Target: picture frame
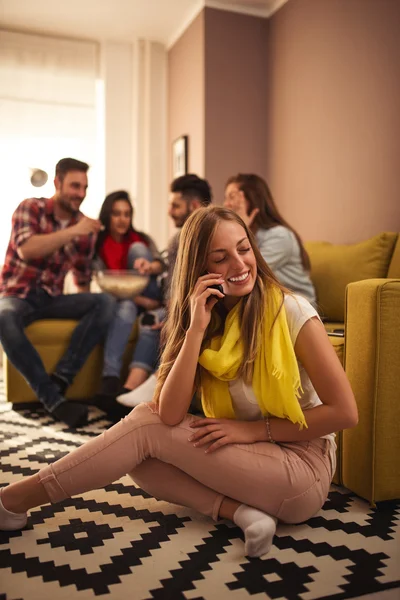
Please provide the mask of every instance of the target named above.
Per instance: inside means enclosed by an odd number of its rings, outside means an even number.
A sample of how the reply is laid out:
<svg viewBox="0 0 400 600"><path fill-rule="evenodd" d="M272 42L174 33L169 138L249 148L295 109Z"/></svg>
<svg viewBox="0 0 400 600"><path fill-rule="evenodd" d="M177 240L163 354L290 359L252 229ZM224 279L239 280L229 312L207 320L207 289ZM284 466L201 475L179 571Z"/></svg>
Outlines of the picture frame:
<svg viewBox="0 0 400 600"><path fill-rule="evenodd" d="M180 176L187 174L188 170L188 135L183 135L174 140L172 147L172 174L174 179Z"/></svg>

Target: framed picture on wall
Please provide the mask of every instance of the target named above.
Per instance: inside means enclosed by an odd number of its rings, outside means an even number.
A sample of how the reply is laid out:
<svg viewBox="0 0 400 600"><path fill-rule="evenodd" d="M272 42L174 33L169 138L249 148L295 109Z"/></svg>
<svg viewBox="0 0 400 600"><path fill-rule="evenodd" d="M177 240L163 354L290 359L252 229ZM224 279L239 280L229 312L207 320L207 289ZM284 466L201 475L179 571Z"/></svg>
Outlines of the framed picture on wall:
<svg viewBox="0 0 400 600"><path fill-rule="evenodd" d="M172 174L174 179L188 172L188 135L183 135L185 136L181 136L174 141L172 145Z"/></svg>

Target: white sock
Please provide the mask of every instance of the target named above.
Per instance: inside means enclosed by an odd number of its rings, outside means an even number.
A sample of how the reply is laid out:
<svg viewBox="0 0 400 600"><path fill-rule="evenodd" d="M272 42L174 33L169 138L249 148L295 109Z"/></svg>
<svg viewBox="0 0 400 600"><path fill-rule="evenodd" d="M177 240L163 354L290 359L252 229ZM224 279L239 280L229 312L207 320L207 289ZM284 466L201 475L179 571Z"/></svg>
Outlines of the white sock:
<svg viewBox="0 0 400 600"><path fill-rule="evenodd" d="M27 513L14 513L7 510L3 505L1 498L2 494L2 490L0 490L0 531L7 531L18 530L24 528L26 524L27 520Z"/></svg>
<svg viewBox="0 0 400 600"><path fill-rule="evenodd" d="M233 520L235 524L241 528L245 536L245 555L252 557L259 557L269 552L271 548L274 536L276 531L277 519L257 509L244 504L241 504L234 514Z"/></svg>
<svg viewBox="0 0 400 600"><path fill-rule="evenodd" d="M129 392L120 395L116 398L117 402L124 405L128 407L134 407L141 403L148 403L152 401L157 381L157 377L153 374L141 385L133 390Z"/></svg>

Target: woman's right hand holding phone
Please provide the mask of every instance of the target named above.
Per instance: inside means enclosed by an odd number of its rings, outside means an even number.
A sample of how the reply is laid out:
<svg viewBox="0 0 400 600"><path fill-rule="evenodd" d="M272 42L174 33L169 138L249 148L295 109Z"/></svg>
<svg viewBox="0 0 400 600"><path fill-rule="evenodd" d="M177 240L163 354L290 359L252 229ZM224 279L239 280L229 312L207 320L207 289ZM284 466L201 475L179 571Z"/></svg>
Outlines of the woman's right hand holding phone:
<svg viewBox="0 0 400 600"><path fill-rule="evenodd" d="M225 296L222 292L209 286L220 285L224 282L220 274L208 273L197 280L190 298L190 324L178 355L165 381L160 394L159 414L162 420L167 425L174 426L181 422L184 417L188 412L195 388L195 381L199 355L204 335L211 318L211 312L218 300Z"/></svg>
<svg viewBox="0 0 400 600"><path fill-rule="evenodd" d="M190 299L191 321L189 330L204 334L210 322L212 309L220 299L224 299L224 294L214 287L209 286L223 285L224 280L220 274L212 273L208 273L199 278L196 284Z"/></svg>

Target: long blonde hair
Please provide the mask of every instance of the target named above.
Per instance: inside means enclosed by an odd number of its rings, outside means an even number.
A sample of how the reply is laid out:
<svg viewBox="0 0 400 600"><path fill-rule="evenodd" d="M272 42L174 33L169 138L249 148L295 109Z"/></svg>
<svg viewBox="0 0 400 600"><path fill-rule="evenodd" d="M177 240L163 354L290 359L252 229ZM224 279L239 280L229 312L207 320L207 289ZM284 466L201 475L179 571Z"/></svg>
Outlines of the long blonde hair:
<svg viewBox="0 0 400 600"><path fill-rule="evenodd" d="M163 385L180 351L190 324L190 298L199 277L207 271L206 266L211 242L216 229L221 221L237 222L245 231L256 259L257 269L257 278L252 292L243 298L240 314L241 334L244 349L242 362L237 375L247 382L251 381L254 360L263 334L263 317L268 299L267 286L275 286L282 291L282 307L283 301L283 294L286 290L277 280L260 253L253 235L239 216L231 210L220 206L198 208L187 220L181 230L177 259L174 269L171 287L171 298L167 320L163 328L162 337L164 348L158 373L154 401L158 402ZM206 347L210 339L223 331L225 314L220 302L212 311L212 318L203 338L202 350ZM195 383L198 386L201 368L198 364Z"/></svg>

